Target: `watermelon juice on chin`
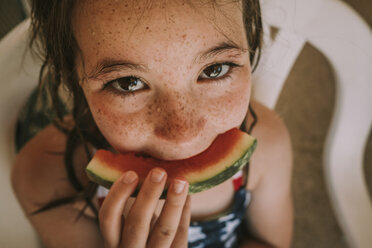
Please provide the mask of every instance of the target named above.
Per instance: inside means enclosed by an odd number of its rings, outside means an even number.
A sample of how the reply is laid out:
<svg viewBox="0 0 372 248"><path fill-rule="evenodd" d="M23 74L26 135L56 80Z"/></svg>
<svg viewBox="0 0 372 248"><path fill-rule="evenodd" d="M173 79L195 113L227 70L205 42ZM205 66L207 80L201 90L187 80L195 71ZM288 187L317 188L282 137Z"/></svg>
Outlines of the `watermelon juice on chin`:
<svg viewBox="0 0 372 248"><path fill-rule="evenodd" d="M155 167L163 168L168 173L168 181L176 177L181 177L186 179L189 183L189 194L200 192L213 187L227 180L244 167L249 160L257 144L257 140L253 137L242 131L236 128L234 128L224 133L219 135L205 151L190 158L178 160L163 160L139 153L131 152L123 154L116 154L106 150L98 150L88 165L86 169L89 178L93 181L109 189L114 182L118 178L125 172L130 170L136 172L139 178L139 186L143 182L146 176L151 169ZM166 195L166 188L162 195Z"/></svg>

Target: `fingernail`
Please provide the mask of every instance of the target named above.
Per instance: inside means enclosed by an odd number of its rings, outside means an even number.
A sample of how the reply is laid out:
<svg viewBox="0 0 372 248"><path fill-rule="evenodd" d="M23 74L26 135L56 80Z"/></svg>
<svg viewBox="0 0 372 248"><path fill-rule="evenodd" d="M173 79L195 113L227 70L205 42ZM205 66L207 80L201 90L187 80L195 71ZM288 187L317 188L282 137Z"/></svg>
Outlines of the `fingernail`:
<svg viewBox="0 0 372 248"><path fill-rule="evenodd" d="M135 172L131 171L126 171L128 172L125 172L122 178L122 181L127 184L130 184L134 182L137 178L137 174Z"/></svg>
<svg viewBox="0 0 372 248"><path fill-rule="evenodd" d="M186 182L182 180L175 179L174 181L173 188L174 192L178 194L181 194L179 193L183 192L184 188L185 188Z"/></svg>
<svg viewBox="0 0 372 248"><path fill-rule="evenodd" d="M151 175L151 179L152 181L157 183L161 182L165 175L165 172L162 170L158 169L154 169L153 171L152 169Z"/></svg>

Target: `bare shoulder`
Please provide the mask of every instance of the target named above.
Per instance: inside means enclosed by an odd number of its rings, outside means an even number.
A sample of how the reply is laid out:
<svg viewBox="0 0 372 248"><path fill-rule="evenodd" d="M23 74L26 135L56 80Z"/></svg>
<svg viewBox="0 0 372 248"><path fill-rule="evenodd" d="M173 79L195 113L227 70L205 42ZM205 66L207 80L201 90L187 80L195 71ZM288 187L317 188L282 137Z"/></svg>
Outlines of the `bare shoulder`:
<svg viewBox="0 0 372 248"><path fill-rule="evenodd" d="M66 143L66 135L53 125L49 125L29 141L25 145L17 155L12 168L12 185L17 197L27 214L36 210L48 203L52 201L66 197L70 197L77 194L75 190L68 179L64 162L64 155ZM79 180L83 185L87 185L87 179L83 172L83 167L78 165L86 164L87 160L82 148L78 148L74 155L74 169Z"/></svg>
<svg viewBox="0 0 372 248"><path fill-rule="evenodd" d="M250 233L259 239L275 247L290 247L291 240L293 229L293 208L291 192L292 153L290 137L288 130L279 115L258 102L252 102L251 104L257 115L258 120L256 125L252 132L252 136L257 137L257 147L251 159L250 169L247 188L252 192L252 199L246 213L249 221L249 227Z"/></svg>
<svg viewBox="0 0 372 248"><path fill-rule="evenodd" d="M257 101L252 100L251 105L257 116L257 123L253 129L252 136L257 137L257 146L256 150L252 156L251 161L250 175L248 187L252 191L263 178L269 178L269 175L273 175L278 172L290 174L292 167L292 151L290 135L288 130L284 122L278 114ZM252 116L247 116L247 126L249 126L252 121ZM276 177L278 178L278 173Z"/></svg>
<svg viewBox="0 0 372 248"><path fill-rule="evenodd" d="M83 200L68 204L63 205L35 215L30 214L39 209L47 204L63 198L76 196L77 193L68 180L66 170L64 164L64 154L66 142L66 136L54 126L50 125L41 131L24 146L15 159L12 172L12 184L17 197L22 206L23 210L38 234L41 241L46 247L103 247L103 241L96 221L92 213L85 211L81 218L77 219L84 207ZM73 155L74 159L75 171L79 181L85 186L88 180L84 178L84 170L87 160L82 147L78 147Z"/></svg>

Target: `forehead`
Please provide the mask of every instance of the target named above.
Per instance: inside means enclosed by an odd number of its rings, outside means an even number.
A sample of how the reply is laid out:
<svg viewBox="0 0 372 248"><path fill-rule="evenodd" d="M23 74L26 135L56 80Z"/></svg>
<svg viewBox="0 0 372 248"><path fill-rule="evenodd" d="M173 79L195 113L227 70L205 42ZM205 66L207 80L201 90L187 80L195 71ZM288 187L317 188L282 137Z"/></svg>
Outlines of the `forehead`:
<svg viewBox="0 0 372 248"><path fill-rule="evenodd" d="M88 55L91 62L95 57L129 55L137 56L138 52L145 54L163 53L174 48L179 50L182 48L191 51L197 47L206 46L212 40L230 39L243 47L248 47L245 43L245 34L242 14L241 1L221 0L217 1L203 0L128 0L85 0L78 3L75 8L72 22L75 36L85 59Z"/></svg>

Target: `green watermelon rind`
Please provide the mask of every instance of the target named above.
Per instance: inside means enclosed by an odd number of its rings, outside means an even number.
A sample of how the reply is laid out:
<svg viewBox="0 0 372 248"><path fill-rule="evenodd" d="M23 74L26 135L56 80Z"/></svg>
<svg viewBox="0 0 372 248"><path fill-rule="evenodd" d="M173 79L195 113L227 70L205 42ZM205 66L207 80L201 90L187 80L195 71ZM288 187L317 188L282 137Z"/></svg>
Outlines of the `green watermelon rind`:
<svg viewBox="0 0 372 248"><path fill-rule="evenodd" d="M239 159L231 165L226 167L226 169L220 172L214 176L208 179L199 182L195 182L189 185L189 194L194 194L211 188L222 183L230 178L234 175L240 170L247 164L257 145L257 141L255 138L252 143ZM93 181L99 184L108 189L112 186L113 182L107 180L99 176L88 169L86 169L89 178ZM137 188L132 195L132 197L136 197L139 191L139 188ZM165 189L162 194L160 198L165 198L167 193L167 189Z"/></svg>
<svg viewBox="0 0 372 248"><path fill-rule="evenodd" d="M254 151L257 145L257 141L258 140L254 139L252 145L248 147L248 148L244 153L235 163L231 165L226 167L227 168L216 175L215 176L203 181L190 184L189 187L189 194L192 194L200 192L211 188L217 185L222 183L230 178L234 175L245 166L249 162L250 158Z"/></svg>
<svg viewBox="0 0 372 248"><path fill-rule="evenodd" d="M90 170L88 169L86 169L87 174L90 179L94 182L95 182L100 185L108 189L110 189L113 183L114 182L112 182L101 177L96 174Z"/></svg>

